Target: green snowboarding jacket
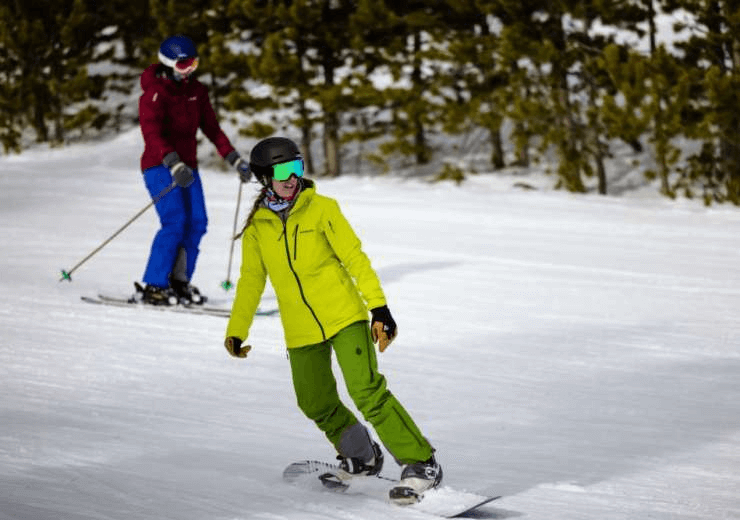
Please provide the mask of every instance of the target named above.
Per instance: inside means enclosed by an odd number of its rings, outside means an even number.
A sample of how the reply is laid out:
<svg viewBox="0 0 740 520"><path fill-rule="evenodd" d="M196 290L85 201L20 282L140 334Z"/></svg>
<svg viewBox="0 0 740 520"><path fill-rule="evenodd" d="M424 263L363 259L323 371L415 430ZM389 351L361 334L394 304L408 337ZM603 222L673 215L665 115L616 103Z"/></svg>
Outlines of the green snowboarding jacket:
<svg viewBox="0 0 740 520"><path fill-rule="evenodd" d="M258 208L242 237L242 260L238 284L226 335L246 340L268 276L276 294L287 347L296 348L325 341L352 323L368 319L368 310L387 304L377 275L362 248L359 240L334 199L317 194L312 184L308 186L299 195L285 222L274 212L264 207Z"/></svg>

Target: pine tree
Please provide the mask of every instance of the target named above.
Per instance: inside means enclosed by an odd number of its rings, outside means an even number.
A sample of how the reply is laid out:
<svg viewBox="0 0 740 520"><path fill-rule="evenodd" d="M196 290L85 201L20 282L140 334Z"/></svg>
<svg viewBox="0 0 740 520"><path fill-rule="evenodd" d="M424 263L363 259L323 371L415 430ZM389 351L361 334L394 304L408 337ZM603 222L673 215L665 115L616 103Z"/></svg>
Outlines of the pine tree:
<svg viewBox="0 0 740 520"><path fill-rule="evenodd" d="M111 115L105 106L104 97L115 76L100 69L90 72L95 65L111 61L113 52L110 43L115 37L116 29L113 4L95 2L91 0L62 0L58 2L12 2L0 7L0 16L4 20L0 44L3 54L4 84L2 90L2 101L9 109L5 116L6 126L4 132L6 149L19 149L22 145L19 137L23 129L30 127L35 131L37 141L60 143L91 131L98 132L110 123ZM125 85L116 88L130 89L131 80Z"/></svg>
<svg viewBox="0 0 740 520"><path fill-rule="evenodd" d="M498 0L490 4L492 10L503 23L498 53L508 62L522 67L525 71L519 74L513 65L507 84L513 95L509 115L514 122L516 131L514 138L523 144L533 137L538 141L540 155L551 149L558 153L557 186L576 192L585 192L584 177L597 175L600 194L607 192L605 161L611 156L610 141L615 138L625 139L637 148L639 144L634 133L626 135L608 119L602 107L617 95L617 88L604 68L603 51L614 42L614 36L594 30L596 22L607 20L620 29L637 31L638 23L645 20L647 11L635 5L617 0L590 2L563 0L557 2Z"/></svg>
<svg viewBox="0 0 740 520"><path fill-rule="evenodd" d="M43 13L45 19L37 18L31 9L25 4L16 1L13 5L6 5L3 9L3 19L7 21L3 29L3 50L7 57L6 70L8 101L18 107L14 120L22 126L29 124L34 128L37 141L44 142L49 141L49 131L47 123L47 115L51 110L49 101L47 64L54 45L54 38L48 28L53 22L53 18L58 11L53 10Z"/></svg>
<svg viewBox="0 0 740 520"><path fill-rule="evenodd" d="M424 165L430 162L433 152L428 135L430 131L438 131L437 121L441 120L442 105L440 76L445 63L449 63L444 34L446 30L445 17L452 16L453 12L444 0L432 1L419 0L398 3L388 6L397 25L395 36L377 48L395 83L383 91L385 103L392 115L391 133L394 138L381 145L381 151L386 155L396 153L413 157L416 165Z"/></svg>
<svg viewBox="0 0 740 520"><path fill-rule="evenodd" d="M618 138L631 145L636 152L642 150L640 139L650 128L650 118L648 85L650 80L649 59L626 47L610 43L599 58L599 67L608 76L613 89L605 93L601 99L600 117L609 138Z"/></svg>
<svg viewBox="0 0 740 520"><path fill-rule="evenodd" d="M443 129L446 133L466 133L474 136L477 129L484 129L492 151L489 161L495 170L505 166L501 129L507 110L506 88L510 85L510 64L499 53L499 38L490 25L496 23L489 5L471 0L465 1L454 0L449 2L448 12L445 16L443 22L447 28L447 72L439 75L440 93L446 99L441 111L444 124ZM462 141L461 152L473 152L480 143L472 139Z"/></svg>
<svg viewBox="0 0 740 520"><path fill-rule="evenodd" d="M62 142L66 133L70 131L78 131L80 136L84 137L88 129L101 130L106 124L111 116L94 100L100 100L104 95L106 79L103 75L92 76L88 72L88 67L100 58L96 49L103 28L96 19L94 7L88 6L84 0L74 0L71 10L57 16L56 23L59 29L58 52L51 58L50 101L55 131L54 141ZM69 108L75 105L77 109L66 113Z"/></svg>
<svg viewBox="0 0 740 520"><path fill-rule="evenodd" d="M209 86L212 104L217 115L222 116L224 112L233 108L234 101L232 95L247 91L246 86L250 76L246 56L234 50L241 44L242 39L232 17L233 10L228 4L228 0L212 0L203 8L200 20L206 27L206 35L203 41L199 43L198 50L203 66L203 73L198 77ZM251 97L242 98L242 109L249 110Z"/></svg>
<svg viewBox="0 0 740 520"><path fill-rule="evenodd" d="M290 2L241 0L233 3L232 10L235 15L235 29L242 34L250 48L245 57L249 76L255 81L268 87L267 93L255 97L247 90L232 92L229 101L230 108L253 109L257 113L267 110L275 112L287 110L290 114L287 120L280 120L275 115L270 123L260 122L242 130L244 134L262 138L270 135L280 129L283 134L287 125L294 121L301 130L301 145L308 174L315 174L315 169L311 147L313 117L306 108L313 88L308 82L302 58L307 46L303 40L293 41L289 37L299 31L291 30Z"/></svg>
<svg viewBox="0 0 740 520"><path fill-rule="evenodd" d="M646 174L649 179L657 176L661 183L661 193L670 197L676 197L676 189L683 186L685 195L691 196L690 188L682 181L673 184L670 179L681 156L680 150L674 143L677 138L690 135L691 129L687 128L695 83L696 85L695 73L680 66L677 60L663 45L659 45L648 60L649 74L646 84L648 93L647 102L644 106L645 114L651 120L650 141L653 147L658 171L647 170Z"/></svg>
<svg viewBox="0 0 740 520"><path fill-rule="evenodd" d="M358 150L354 166L355 171L360 172L365 158L387 170L386 157L376 151L366 151L366 142L382 140L392 130L385 98L385 85L376 84L376 73L385 74L387 70L385 50L399 34L401 22L382 0L358 0L350 21L351 44L354 52L352 71L341 80L345 97L346 116L343 120L342 144L357 141Z"/></svg>
<svg viewBox="0 0 740 520"><path fill-rule="evenodd" d="M688 70L703 71L693 86L695 90L693 113L698 119L685 122L688 134L703 141L701 152L689 158L687 169L682 171L681 187L689 195L693 194L693 185L698 185L706 203L729 201L740 205L740 137L737 130L740 123L740 99L737 94L737 88L740 82L740 6L735 2L684 0L671 0L663 8L669 11L681 8L694 17L701 30L694 31L688 40L677 45L683 52L682 65Z"/></svg>
<svg viewBox="0 0 740 520"><path fill-rule="evenodd" d="M564 29L566 18L576 16L569 12L567 0L548 2L541 0L520 1L516 0L491 0L485 3L486 11L500 21L502 25L496 47L504 80L503 98L507 113L514 126L513 139L517 147L517 155L528 162L528 143L536 141L538 153L545 154L551 147L556 150L559 158L558 171L558 186L574 191L586 191L581 177L583 165L579 142L581 129L579 104L580 100L570 89L569 72L578 65L579 54L573 51L572 43Z"/></svg>
<svg viewBox="0 0 740 520"><path fill-rule="evenodd" d="M304 153L309 154L313 126L318 122L323 126L324 173L333 177L341 174L340 152L341 148L340 129L343 114L348 105L340 74L342 68L352 63L353 51L351 44L350 19L355 9L355 2L349 0L293 1L235 0L241 24L248 24L237 28L251 32L250 39L257 48L248 58L253 78L269 86L273 91L271 97L279 107L287 107L294 115L292 122L301 128ZM314 167L310 155L306 164L310 172Z"/></svg>
<svg viewBox="0 0 740 520"><path fill-rule="evenodd" d="M18 24L25 25L27 21L17 19L14 12L6 5L0 5L0 140L6 153L10 151L19 152L21 148L21 133L24 122L24 114L23 105L20 101L21 96L20 77L21 66L17 40L14 30Z"/></svg>

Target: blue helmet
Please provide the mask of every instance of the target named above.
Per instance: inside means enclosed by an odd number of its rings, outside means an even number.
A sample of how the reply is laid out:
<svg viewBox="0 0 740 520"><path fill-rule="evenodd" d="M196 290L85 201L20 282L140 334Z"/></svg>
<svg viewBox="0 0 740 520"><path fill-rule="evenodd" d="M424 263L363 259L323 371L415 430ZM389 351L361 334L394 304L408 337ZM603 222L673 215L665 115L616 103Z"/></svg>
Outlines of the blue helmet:
<svg viewBox="0 0 740 520"><path fill-rule="evenodd" d="M198 53L194 43L189 37L182 35L175 35L164 40L160 46L158 56L161 63L174 69L178 63L188 60L192 60L198 58Z"/></svg>

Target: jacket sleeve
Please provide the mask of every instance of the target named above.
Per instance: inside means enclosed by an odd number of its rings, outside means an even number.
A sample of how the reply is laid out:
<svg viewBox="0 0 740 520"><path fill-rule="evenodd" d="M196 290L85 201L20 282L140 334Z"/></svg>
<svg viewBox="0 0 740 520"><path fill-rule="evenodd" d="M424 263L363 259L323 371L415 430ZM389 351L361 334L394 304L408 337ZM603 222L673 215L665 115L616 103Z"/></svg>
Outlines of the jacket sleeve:
<svg viewBox="0 0 740 520"><path fill-rule="evenodd" d="M206 136L215 146L219 154L224 159L234 148L225 134L221 129L209 98L207 88L202 85L202 90L203 94L198 98L203 100L201 106L200 128Z"/></svg>
<svg viewBox="0 0 740 520"><path fill-rule="evenodd" d="M347 220L342 213L337 202L330 198L330 202L326 213L325 234L333 250L347 271L353 279L357 288L366 304L369 310L386 304L386 300L377 274L373 268L369 259L362 249L361 242Z"/></svg>
<svg viewBox="0 0 740 520"><path fill-rule="evenodd" d="M242 237L242 260L239 280L237 284L236 293L232 306L231 315L227 326L226 337L235 336L245 341L247 337L266 283L266 270L262 260L256 236L252 228L247 230Z"/></svg>
<svg viewBox="0 0 740 520"><path fill-rule="evenodd" d="M161 160L169 153L175 151L175 147L167 140L163 136L164 104L164 96L155 88L147 90L140 98L139 103L139 114L140 126L145 143L150 148L157 151Z"/></svg>

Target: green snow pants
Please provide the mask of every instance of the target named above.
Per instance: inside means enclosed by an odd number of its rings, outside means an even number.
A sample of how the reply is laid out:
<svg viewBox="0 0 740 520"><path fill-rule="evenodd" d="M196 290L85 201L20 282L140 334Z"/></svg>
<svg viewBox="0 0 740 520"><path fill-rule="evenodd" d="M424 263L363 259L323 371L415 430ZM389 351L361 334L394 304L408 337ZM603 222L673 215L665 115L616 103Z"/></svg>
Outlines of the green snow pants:
<svg viewBox="0 0 740 520"><path fill-rule="evenodd" d="M369 443L369 438L355 416L340 400L332 367L332 348L342 372L348 393L367 422L371 424L388 452L402 465L428 460L432 455L433 449L409 415L388 389L385 377L378 371L375 347L372 341L368 322L363 321L350 325L325 342L298 348L288 349L294 387L299 407L308 418L314 421L341 455L348 457L356 456L366 448L350 444Z"/></svg>

